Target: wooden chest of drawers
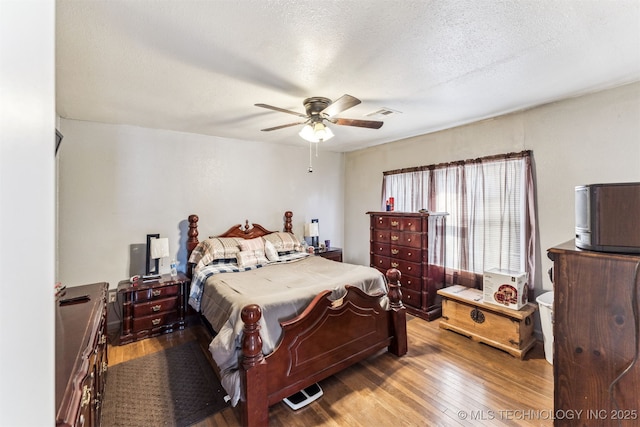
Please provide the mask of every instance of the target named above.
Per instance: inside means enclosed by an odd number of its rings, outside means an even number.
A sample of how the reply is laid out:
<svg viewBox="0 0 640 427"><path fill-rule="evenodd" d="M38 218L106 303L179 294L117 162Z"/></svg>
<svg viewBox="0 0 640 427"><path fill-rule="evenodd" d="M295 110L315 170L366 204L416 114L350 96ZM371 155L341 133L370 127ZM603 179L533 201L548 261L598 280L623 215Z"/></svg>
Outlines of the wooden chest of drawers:
<svg viewBox="0 0 640 427"><path fill-rule="evenodd" d="M108 363L106 326L107 306L106 298L108 286L107 282L67 288L64 294L59 297L56 306L56 404L56 426L100 426L102 400ZM86 298L66 304L63 302L67 299L86 295Z"/></svg>
<svg viewBox="0 0 640 427"><path fill-rule="evenodd" d="M402 298L408 312L427 320L432 320L440 316L441 312L440 298L437 294L437 290L443 287L445 280L444 254L445 256L444 232L446 213L417 213L387 212L367 212L370 217L370 265L383 273L390 268L396 268L401 272Z"/></svg>
<svg viewBox="0 0 640 427"><path fill-rule="evenodd" d="M122 327L119 344L124 344L179 329L184 328L187 305L189 279L184 275L179 273L175 278L165 274L158 280L144 282L134 285L128 282L122 282L118 287L118 291L122 296L123 301L122 310Z"/></svg>

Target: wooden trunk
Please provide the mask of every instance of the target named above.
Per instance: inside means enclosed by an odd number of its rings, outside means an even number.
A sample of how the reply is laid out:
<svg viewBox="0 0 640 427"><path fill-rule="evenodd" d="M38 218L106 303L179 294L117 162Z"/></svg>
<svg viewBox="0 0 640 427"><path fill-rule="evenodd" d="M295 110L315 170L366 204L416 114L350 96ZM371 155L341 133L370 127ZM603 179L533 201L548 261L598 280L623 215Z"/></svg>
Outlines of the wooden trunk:
<svg viewBox="0 0 640 427"><path fill-rule="evenodd" d="M484 303L482 291L457 285L438 290L438 294L442 296L442 318L440 322L440 328L451 330L469 337L476 341L484 343L507 352L512 355L522 359L528 350L534 346L535 340L533 333L533 315L538 307L530 302L520 310L509 309L496 305Z"/></svg>

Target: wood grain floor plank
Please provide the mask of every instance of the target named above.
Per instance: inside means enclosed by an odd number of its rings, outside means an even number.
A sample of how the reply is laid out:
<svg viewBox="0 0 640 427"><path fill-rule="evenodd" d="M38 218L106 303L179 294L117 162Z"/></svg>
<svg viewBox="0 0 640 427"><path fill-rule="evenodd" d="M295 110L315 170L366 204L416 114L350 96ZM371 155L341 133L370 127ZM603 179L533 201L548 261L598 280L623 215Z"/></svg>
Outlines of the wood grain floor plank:
<svg viewBox="0 0 640 427"><path fill-rule="evenodd" d="M399 426L511 426L552 427L552 420L536 418L542 410L550 411L553 407L553 370L544 357L542 343L538 343L523 360L450 331L439 328L438 321L428 322L408 315L407 325L409 352L401 358L382 352L331 377L320 382L324 395L306 408L294 412L282 402L270 408L270 426L282 427ZM110 366L196 339L208 355L209 334L203 326L192 326L187 329L121 346L108 346ZM228 408L199 423L195 427L235 427L240 425L237 409Z"/></svg>

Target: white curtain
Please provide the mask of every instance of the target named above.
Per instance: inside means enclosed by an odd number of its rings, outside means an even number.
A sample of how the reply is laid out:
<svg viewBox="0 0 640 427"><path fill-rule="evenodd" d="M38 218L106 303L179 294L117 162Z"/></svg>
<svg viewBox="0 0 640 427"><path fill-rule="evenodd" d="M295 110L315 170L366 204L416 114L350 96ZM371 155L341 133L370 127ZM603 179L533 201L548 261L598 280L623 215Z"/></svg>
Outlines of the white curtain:
<svg viewBox="0 0 640 427"><path fill-rule="evenodd" d="M530 151L520 152L471 160L414 168L407 170L384 172L382 202L383 210L388 199L394 197L395 211L415 212L421 209L448 213L446 231L446 267L453 271L481 274L491 268L529 273L529 286L533 289L535 277L535 236L536 232L534 187Z"/></svg>

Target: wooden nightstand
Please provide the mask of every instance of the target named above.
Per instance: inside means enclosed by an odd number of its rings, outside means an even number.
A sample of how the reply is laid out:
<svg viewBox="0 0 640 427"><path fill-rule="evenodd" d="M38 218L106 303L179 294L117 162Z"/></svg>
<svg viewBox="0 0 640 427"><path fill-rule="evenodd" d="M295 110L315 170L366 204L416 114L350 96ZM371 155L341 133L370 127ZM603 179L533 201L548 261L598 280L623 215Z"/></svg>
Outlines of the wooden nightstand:
<svg viewBox="0 0 640 427"><path fill-rule="evenodd" d="M122 308L122 324L119 344L124 344L185 328L185 323L190 279L181 272L175 278L168 275L162 275L160 279L149 281L139 281L135 285L127 281L120 282L118 286L118 292L123 303Z"/></svg>
<svg viewBox="0 0 640 427"><path fill-rule="evenodd" d="M316 255L332 260L339 262L342 262L342 248L330 247L324 250L319 250L315 252Z"/></svg>

